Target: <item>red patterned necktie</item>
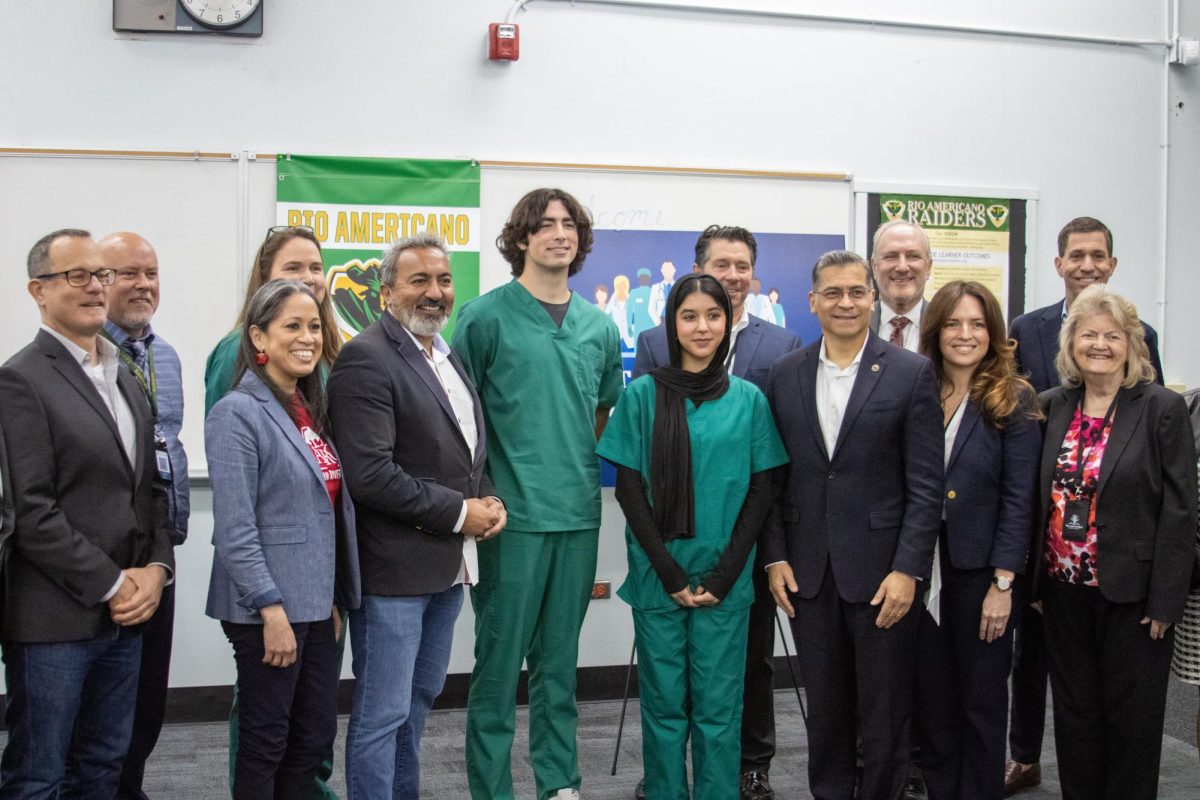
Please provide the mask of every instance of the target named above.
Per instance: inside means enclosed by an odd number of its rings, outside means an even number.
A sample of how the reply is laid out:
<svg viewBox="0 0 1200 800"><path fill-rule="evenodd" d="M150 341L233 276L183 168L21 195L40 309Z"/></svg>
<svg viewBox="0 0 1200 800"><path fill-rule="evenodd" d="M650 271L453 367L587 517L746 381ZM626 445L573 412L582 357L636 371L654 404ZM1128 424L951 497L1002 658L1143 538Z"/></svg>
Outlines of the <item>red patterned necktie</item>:
<svg viewBox="0 0 1200 800"><path fill-rule="evenodd" d="M895 316L890 321L892 329L889 339L889 343L904 348L904 332L911 321L905 316Z"/></svg>

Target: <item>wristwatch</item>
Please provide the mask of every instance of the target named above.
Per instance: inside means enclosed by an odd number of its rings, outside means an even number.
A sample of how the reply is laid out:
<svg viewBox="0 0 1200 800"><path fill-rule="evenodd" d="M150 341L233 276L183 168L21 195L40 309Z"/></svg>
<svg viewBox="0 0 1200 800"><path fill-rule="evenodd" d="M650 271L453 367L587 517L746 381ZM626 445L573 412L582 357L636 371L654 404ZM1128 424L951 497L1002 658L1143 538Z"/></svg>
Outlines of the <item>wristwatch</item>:
<svg viewBox="0 0 1200 800"><path fill-rule="evenodd" d="M1007 592L1013 587L1013 580L1007 577L997 576L994 575L990 581L1002 592Z"/></svg>

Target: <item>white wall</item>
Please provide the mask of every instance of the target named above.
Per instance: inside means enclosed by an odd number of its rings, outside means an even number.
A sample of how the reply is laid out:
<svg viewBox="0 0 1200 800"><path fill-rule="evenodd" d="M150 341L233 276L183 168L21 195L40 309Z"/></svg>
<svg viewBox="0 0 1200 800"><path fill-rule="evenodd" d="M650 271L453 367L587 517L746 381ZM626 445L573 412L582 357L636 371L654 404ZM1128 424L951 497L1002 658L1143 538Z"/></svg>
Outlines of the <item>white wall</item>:
<svg viewBox="0 0 1200 800"><path fill-rule="evenodd" d="M508 0L430 2L267 0L266 36L250 42L112 33L109 2L59 0L9 5L0 35L0 146L288 152L846 171L865 181L1034 188L1039 191L1038 228L1031 246L1028 305L1043 305L1062 294L1051 264L1057 227L1078 214L1096 215L1113 227L1121 266L1114 281L1162 332L1168 380L1200 383L1200 367L1190 346L1200 328L1186 301L1200 289L1200 277L1189 262L1200 245L1200 117L1200 70L1173 68L1170 196L1164 199L1162 180L1164 66L1161 48L1069 43L997 36L534 1L521 16L522 59L516 64L489 64L482 57L485 26L508 13ZM1166 2L1107 0L924 2L776 0L755 7L898 17L921 21L1130 38L1165 38L1170 16ZM173 682L181 686L230 682L233 663L216 624L201 616L208 568L209 498L198 490L189 543L179 552L181 592ZM583 665L624 663L632 640L627 609L611 601L596 604L586 625ZM617 580L623 571L618 514L608 499L600 575ZM7 228L0 250L7 272L19 272L27 247L45 231ZM8 292L1 316L35 325L32 304L19 292ZM463 614L452 670L470 669L470 614ZM1200 13L1192 3L1183 13L1183 33L1200 36ZM237 266L225 264L188 266L220 271L223 285ZM1170 270L1160 281L1165 220ZM179 241L197 234L179 218ZM5 182L0 168L0 194L21 189Z"/></svg>

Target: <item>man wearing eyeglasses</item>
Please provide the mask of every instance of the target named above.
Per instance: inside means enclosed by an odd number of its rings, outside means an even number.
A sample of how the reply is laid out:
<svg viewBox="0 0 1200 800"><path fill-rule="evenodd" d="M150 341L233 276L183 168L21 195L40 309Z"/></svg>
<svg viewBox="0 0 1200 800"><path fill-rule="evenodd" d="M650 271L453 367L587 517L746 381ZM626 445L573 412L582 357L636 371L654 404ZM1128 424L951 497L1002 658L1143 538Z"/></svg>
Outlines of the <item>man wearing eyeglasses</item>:
<svg viewBox="0 0 1200 800"><path fill-rule="evenodd" d="M107 289L108 319L101 334L117 346L120 364L134 376L155 415L155 470L167 504L167 531L173 545L182 545L186 539L190 504L186 453L179 438L183 419L183 387L180 361L175 349L153 330L150 324L159 304L159 265L156 251L147 240L135 233L123 232L110 234L98 243L104 263L116 271L114 284ZM121 775L118 800L145 800L142 787L146 761L154 750L163 722L167 696L175 603L175 586L171 584L164 587L158 609L144 629L133 734Z"/></svg>
<svg viewBox="0 0 1200 800"><path fill-rule="evenodd" d="M902 795L906 776L918 614L911 612L920 581L928 579L942 511L943 461L941 418L933 368L929 360L888 344L868 328L874 296L867 262L854 252L834 251L822 255L813 268L810 308L821 324L822 339L806 348L786 354L773 364L767 395L791 461L778 515L764 532L761 542L771 593L790 618L808 691L809 783L813 797L854 797L856 724L862 722L864 768L859 800L895 800Z"/></svg>
<svg viewBox="0 0 1200 800"><path fill-rule="evenodd" d="M173 578L173 553L157 500L153 415L134 376L120 368L117 347L100 335L107 317L106 289L116 277L87 231L63 228L40 239L28 254L29 292L39 308L42 324L33 342L0 367L0 426L6 434L16 522L3 568L5 602L0 613L0 642L6 667L8 740L0 765L0 799L40 796L114 797L132 730L143 626L155 613L164 585Z"/></svg>

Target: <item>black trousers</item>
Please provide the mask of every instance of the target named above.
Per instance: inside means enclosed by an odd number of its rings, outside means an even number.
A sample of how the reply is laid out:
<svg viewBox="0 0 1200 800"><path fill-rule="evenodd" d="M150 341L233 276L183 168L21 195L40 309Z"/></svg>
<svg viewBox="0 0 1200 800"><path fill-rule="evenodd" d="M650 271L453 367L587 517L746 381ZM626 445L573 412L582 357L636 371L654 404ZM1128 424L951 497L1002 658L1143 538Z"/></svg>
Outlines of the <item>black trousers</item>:
<svg viewBox="0 0 1200 800"><path fill-rule="evenodd" d="M796 615L791 622L808 693L809 784L814 800L853 800L855 783L857 724L861 719L864 766L860 800L898 800L902 795L909 757L909 734L913 692L915 650L918 616L915 608L888 630L875 627L879 609L866 603L853 603L841 600L828 565L821 588L813 599L791 598Z"/></svg>
<svg viewBox="0 0 1200 800"><path fill-rule="evenodd" d="M1063 800L1155 800L1157 790L1168 679L1174 641L1174 626L1160 640L1151 640L1148 625L1139 624L1144 615L1143 603L1116 604L1105 599L1099 589L1047 579L1042 593L1053 698L1056 749Z"/></svg>
<svg viewBox="0 0 1200 800"><path fill-rule="evenodd" d="M992 568L960 570L951 567L943 549L940 626L922 607L917 649L915 731L921 746L921 767L930 800L998 800L1003 795L1006 721L1008 709L1007 679L1012 661L1013 632L1010 625L1002 638L989 643L979 638L979 627L983 600L991 585Z"/></svg>
<svg viewBox="0 0 1200 800"><path fill-rule="evenodd" d="M1031 764L1040 761L1045 727L1048 672L1043 614L1023 603L1017 622L1012 677L1012 699L1009 728L1009 750L1012 759L1018 763Z"/></svg>
<svg viewBox="0 0 1200 800"><path fill-rule="evenodd" d="M264 664L263 625L222 622L222 627L234 648L239 692L239 736L234 771L233 800L291 800L310 796L323 758L331 750L337 731L336 704L337 662L332 620L307 623L291 623L297 644L297 660L285 669Z"/></svg>
<svg viewBox="0 0 1200 800"><path fill-rule="evenodd" d="M753 572L755 599L750 610L745 675L743 693L743 712L741 730L741 771L768 771L775 752L774 692L774 654L776 615L776 605L769 589L765 569L755 568Z"/></svg>
<svg viewBox="0 0 1200 800"><path fill-rule="evenodd" d="M147 796L142 790L146 762L156 746L164 720L169 680L169 671L173 639L173 627L175 608L175 583L163 587L158 609L142 630L142 651L132 738L123 764L117 796L118 800L147 800Z"/></svg>

